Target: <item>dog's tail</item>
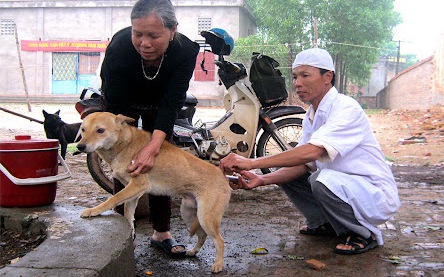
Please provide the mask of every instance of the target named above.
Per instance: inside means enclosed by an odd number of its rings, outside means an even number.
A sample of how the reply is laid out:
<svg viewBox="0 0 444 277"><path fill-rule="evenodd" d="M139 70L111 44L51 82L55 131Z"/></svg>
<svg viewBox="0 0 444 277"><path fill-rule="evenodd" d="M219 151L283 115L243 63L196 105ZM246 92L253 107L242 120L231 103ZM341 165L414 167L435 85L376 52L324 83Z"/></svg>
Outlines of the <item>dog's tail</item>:
<svg viewBox="0 0 444 277"><path fill-rule="evenodd" d="M192 238L201 227L197 217L196 217L192 223L189 229L190 238L191 236Z"/></svg>

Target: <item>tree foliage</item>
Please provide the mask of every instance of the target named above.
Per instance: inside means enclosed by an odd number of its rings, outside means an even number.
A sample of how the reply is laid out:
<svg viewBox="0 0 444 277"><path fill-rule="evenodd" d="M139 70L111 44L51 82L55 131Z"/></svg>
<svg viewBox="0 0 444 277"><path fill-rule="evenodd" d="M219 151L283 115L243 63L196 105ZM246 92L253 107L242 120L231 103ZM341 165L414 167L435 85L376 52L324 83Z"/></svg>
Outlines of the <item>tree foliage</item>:
<svg viewBox="0 0 444 277"><path fill-rule="evenodd" d="M257 43L270 44L271 41L278 44L287 45L288 56L293 58L296 53L304 49L314 47L315 41L319 47L327 49L332 55L336 65L336 72L339 88L342 92L346 90L345 84L347 80L359 84L364 84L368 79L371 67L377 60L383 47L392 39L392 29L401 22L399 14L393 10L393 0L246 0L252 9L258 24L258 34L253 41L241 41L240 44Z"/></svg>

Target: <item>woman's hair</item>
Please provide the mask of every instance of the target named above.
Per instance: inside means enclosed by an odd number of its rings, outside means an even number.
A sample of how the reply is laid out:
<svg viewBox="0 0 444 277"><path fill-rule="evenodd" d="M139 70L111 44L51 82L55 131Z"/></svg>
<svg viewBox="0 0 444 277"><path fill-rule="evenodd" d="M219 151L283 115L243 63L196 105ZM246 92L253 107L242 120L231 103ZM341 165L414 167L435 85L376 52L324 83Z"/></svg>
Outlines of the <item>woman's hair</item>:
<svg viewBox="0 0 444 277"><path fill-rule="evenodd" d="M148 16L153 13L157 15L163 23L164 27L171 29L178 24L176 17L174 8L170 0L138 0L135 4L132 10L131 15L131 20Z"/></svg>
<svg viewBox="0 0 444 277"><path fill-rule="evenodd" d="M336 85L335 84L335 76L336 78L335 73L336 72L332 71L333 74L331 82L332 86ZM319 71L320 69L320 74L323 75L327 72L331 70L321 69L320 67Z"/></svg>

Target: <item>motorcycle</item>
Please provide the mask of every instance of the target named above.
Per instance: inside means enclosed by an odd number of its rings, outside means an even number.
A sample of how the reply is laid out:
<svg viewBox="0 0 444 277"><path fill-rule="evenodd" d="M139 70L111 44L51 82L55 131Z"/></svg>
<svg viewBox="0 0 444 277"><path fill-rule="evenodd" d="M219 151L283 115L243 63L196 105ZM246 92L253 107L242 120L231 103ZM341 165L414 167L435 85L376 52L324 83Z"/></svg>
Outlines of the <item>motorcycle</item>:
<svg viewBox="0 0 444 277"><path fill-rule="evenodd" d="M174 126L173 135L173 144L182 149L202 159L217 165L222 158L233 152L244 157L259 157L270 155L290 149L296 146L302 133L302 116L306 112L302 107L277 104L270 105L265 101L263 96L259 99L251 85L244 81L248 75L245 66L240 63L235 63L225 60L224 55L228 56L232 49L227 43L227 38L219 32L208 31L201 32L206 42L212 49L204 51L212 52L218 58L214 62L218 68L218 74L220 81L227 89L223 99L223 103L226 113L216 122L206 122L199 120L195 123L194 116L198 102L197 98L192 95L188 94L184 105L179 114ZM112 179L112 172L96 153L91 153L87 155L88 169L94 180L107 192L112 193L114 185ZM103 110L99 105L100 91L89 88L85 88L80 97L80 101L76 103L76 108L82 119L89 113ZM277 169L276 168L261 168L264 175ZM289 94L285 91L286 95L282 95L280 102L284 102ZM87 98L88 90L93 93ZM202 69L205 69L202 61Z"/></svg>

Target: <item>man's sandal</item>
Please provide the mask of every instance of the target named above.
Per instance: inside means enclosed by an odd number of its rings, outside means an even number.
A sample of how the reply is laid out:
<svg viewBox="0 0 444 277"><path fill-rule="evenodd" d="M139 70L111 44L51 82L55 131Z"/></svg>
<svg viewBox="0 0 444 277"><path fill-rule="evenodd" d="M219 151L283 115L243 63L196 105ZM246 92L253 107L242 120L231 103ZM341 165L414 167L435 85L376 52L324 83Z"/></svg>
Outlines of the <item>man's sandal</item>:
<svg viewBox="0 0 444 277"><path fill-rule="evenodd" d="M177 243L175 239L173 238L170 239L166 239L160 242L155 240L152 237L150 240L150 246L161 250L167 254L171 256L177 257L184 256L186 252L186 248L185 245ZM182 251L174 252L171 250L175 247L181 247L185 250Z"/></svg>
<svg viewBox="0 0 444 277"><path fill-rule="evenodd" d="M337 249L337 245L334 250L335 253L345 255L349 255L360 254L377 247L378 245L376 240L371 236L370 237L366 239L359 235L354 233L352 233L346 238L344 242L340 243L344 245L351 246L351 249L345 250L341 249Z"/></svg>
<svg viewBox="0 0 444 277"><path fill-rule="evenodd" d="M330 223L326 223L316 228L310 228L307 226L306 225L302 227L299 231L300 234L316 236L336 236L336 233Z"/></svg>

